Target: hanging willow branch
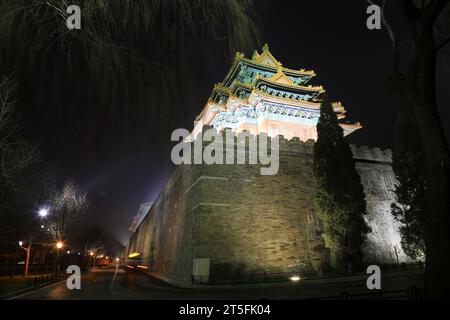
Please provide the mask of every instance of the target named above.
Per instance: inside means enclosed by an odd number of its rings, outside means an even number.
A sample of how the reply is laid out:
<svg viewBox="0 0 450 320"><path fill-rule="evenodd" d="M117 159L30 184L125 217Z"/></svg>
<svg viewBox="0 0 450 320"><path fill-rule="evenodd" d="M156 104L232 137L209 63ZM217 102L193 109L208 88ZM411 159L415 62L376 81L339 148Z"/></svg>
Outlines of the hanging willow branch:
<svg viewBox="0 0 450 320"><path fill-rule="evenodd" d="M250 52L259 44L260 26L255 9L257 0L223 0L219 1L201 0L75 0L70 3L80 6L82 15L82 30L69 30L66 26L66 3L59 0L1 0L0 5L0 72L14 72L18 75L19 91L33 119L33 124L47 140L57 140L57 144L85 146L87 152L103 150L104 140L113 140L115 144L130 146L144 136L148 139L158 131L177 126L192 98L199 89L216 81L210 74L219 61L229 61L236 51ZM54 131L66 132L61 137L55 137Z"/></svg>

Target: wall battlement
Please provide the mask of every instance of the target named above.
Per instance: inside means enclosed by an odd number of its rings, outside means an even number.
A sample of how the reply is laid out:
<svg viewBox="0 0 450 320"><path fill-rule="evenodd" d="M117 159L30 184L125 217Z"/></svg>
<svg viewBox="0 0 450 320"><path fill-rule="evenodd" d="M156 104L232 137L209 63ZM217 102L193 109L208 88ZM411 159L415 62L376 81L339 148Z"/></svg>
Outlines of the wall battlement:
<svg viewBox="0 0 450 320"><path fill-rule="evenodd" d="M366 146L362 146L350 145L353 154L354 160L360 160L378 162L392 163L392 150L388 149L383 150L377 147L373 148L370 148Z"/></svg>
<svg viewBox="0 0 450 320"><path fill-rule="evenodd" d="M266 140L268 149L270 149L272 139L265 132L258 135L254 135L249 132L245 131L237 133L229 129L224 129L219 133L222 137L224 150L231 147L227 145L227 139L233 139L232 147L236 148L237 144L245 142L245 148L248 152L250 144L255 143L259 147L260 141ZM392 163L392 149L387 149L383 150L377 147L373 148L369 148L368 146L357 146L352 144L350 146L355 160L359 160L375 162L379 162ZM282 134L277 136L279 143L279 152L286 152L313 154L315 141L311 139L305 142L296 137L289 139L285 138ZM204 125L202 132L203 134L208 130L214 127ZM203 141L203 145L204 147L210 144L212 140L210 141Z"/></svg>
<svg viewBox="0 0 450 320"><path fill-rule="evenodd" d="M254 135L247 131L243 131L238 133L227 128L217 133L223 138L223 146L224 150L231 147L236 147L239 142L240 146L245 140L245 146L247 151L249 150L249 146L254 143L259 147L259 142L266 141L268 149L271 147L273 138L269 137L266 133L261 133L258 135ZM282 134L277 136L279 143L279 149L282 153L283 151L292 152L307 153L312 154L315 141L311 139L305 142L300 140L297 136L290 139L285 138ZM204 137L203 140L203 147L209 145L214 139L209 140ZM205 134L206 131L214 127L205 125L203 127L202 134ZM229 142L232 138L233 142L231 146L227 145L227 137ZM194 139L194 140L198 140L198 135ZM190 143L194 143L192 140Z"/></svg>

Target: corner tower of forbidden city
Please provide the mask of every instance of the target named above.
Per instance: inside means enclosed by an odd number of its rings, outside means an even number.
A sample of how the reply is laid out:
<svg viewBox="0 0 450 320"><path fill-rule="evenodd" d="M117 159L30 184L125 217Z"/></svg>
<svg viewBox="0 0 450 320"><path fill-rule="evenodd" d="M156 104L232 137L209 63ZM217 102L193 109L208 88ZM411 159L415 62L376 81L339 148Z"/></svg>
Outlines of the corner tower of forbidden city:
<svg viewBox="0 0 450 320"><path fill-rule="evenodd" d="M301 141L317 140L316 126L320 113L320 103L325 89L321 86L313 86L308 83L316 76L314 71L301 69L297 70L286 68L273 56L267 44L263 47L261 55L256 50L250 60L241 53L237 53L231 68L224 81L215 85L211 95L203 111L198 115L193 133L194 138L204 125L210 125L220 130L229 128L236 132L247 131L254 135L265 133L270 137L281 135L289 139L297 136ZM350 123L340 122L345 136L361 128L360 123ZM333 107L340 120L344 120L346 111L343 105L339 102L334 102Z"/></svg>

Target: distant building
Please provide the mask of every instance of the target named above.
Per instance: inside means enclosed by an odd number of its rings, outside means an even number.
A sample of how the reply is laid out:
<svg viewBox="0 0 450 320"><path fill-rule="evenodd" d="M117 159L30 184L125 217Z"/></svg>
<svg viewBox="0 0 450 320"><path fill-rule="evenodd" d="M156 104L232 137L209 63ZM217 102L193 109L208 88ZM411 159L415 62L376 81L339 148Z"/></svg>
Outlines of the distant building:
<svg viewBox="0 0 450 320"><path fill-rule="evenodd" d="M179 165L156 200L143 218L140 214L126 250L127 257L139 258L140 265L169 282L186 287L193 283L212 282L260 274L321 272L329 267L329 252L322 237L322 227L314 209L315 181L313 170L313 148L317 135L316 126L320 113L320 103L324 88L307 84L315 75L314 71L288 69L276 60L265 45L261 54L255 52L251 60L238 53L224 81L216 85L205 107L196 120L190 139L194 140L207 125L220 130L231 130L238 136L249 132L254 135L280 136L280 169L276 176L260 176L259 165ZM399 225L390 214L390 205L394 200L393 190L395 182L390 151L352 146L357 171L361 177L366 195L368 213L366 219L372 230L365 245L365 257L368 263L394 263L408 260L400 245ZM358 123L340 122L346 136L363 127ZM332 103L340 121L345 118L345 109L341 103Z"/></svg>

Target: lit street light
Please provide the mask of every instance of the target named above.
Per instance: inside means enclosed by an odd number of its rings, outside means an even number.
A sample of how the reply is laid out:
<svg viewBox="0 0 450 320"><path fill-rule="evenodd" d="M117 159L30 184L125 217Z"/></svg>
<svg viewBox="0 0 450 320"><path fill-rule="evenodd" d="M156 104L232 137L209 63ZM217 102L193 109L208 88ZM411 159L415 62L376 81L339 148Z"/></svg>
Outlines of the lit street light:
<svg viewBox="0 0 450 320"><path fill-rule="evenodd" d="M91 252L89 253L92 258L93 256L93 269L95 269L96 259L96 257L93 251L89 251Z"/></svg>
<svg viewBox="0 0 450 320"><path fill-rule="evenodd" d="M58 255L57 260L58 261L57 268L57 274L59 274L60 268L60 252L63 246L63 243L60 241L59 240L56 244L56 248L58 249L57 251Z"/></svg>
<svg viewBox="0 0 450 320"><path fill-rule="evenodd" d="M299 275L295 274L293 274L290 278L291 281L296 282L300 281L301 279Z"/></svg>
<svg viewBox="0 0 450 320"><path fill-rule="evenodd" d="M23 247L23 241L19 241L18 243L20 248L24 250L27 254L26 253L25 270L25 277L27 277L28 276L29 264L30 255L32 243L32 241L29 241L27 248Z"/></svg>
<svg viewBox="0 0 450 320"><path fill-rule="evenodd" d="M40 209L39 212L39 216L43 218L44 218L48 215L49 211L48 209L44 208L42 209Z"/></svg>

